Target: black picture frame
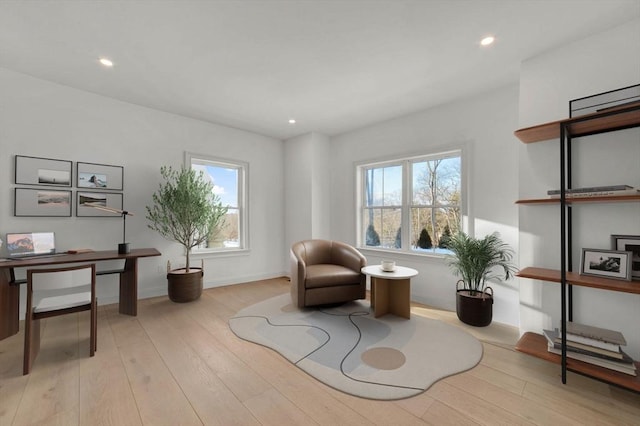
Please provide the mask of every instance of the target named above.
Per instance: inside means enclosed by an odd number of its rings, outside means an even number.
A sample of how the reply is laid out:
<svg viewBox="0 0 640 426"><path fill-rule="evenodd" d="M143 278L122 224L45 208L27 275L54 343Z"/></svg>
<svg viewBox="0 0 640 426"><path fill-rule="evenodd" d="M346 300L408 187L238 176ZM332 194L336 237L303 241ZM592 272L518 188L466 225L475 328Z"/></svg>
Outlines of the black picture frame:
<svg viewBox="0 0 640 426"><path fill-rule="evenodd" d="M122 166L82 162L77 162L76 169L76 185L78 189L90 191L99 190L123 190L124 167Z"/></svg>
<svg viewBox="0 0 640 426"><path fill-rule="evenodd" d="M72 172L72 161L19 155L15 155L14 164L14 184L21 185L53 186L56 187L71 187L73 179Z"/></svg>
<svg viewBox="0 0 640 426"><path fill-rule="evenodd" d="M612 250L627 251L632 253L631 260L631 280L640 280L640 235L623 235L615 234L611 236Z"/></svg>
<svg viewBox="0 0 640 426"><path fill-rule="evenodd" d="M118 193L102 192L84 191L78 190L76 193L76 217L114 217L118 218L122 216L109 211L102 210L98 208L86 206L87 204L91 204L122 210L123 204L123 193Z"/></svg>
<svg viewBox="0 0 640 426"><path fill-rule="evenodd" d="M589 248L583 248L582 250L580 274L605 278L630 281L631 279L631 259L632 253L628 251L608 250Z"/></svg>
<svg viewBox="0 0 640 426"><path fill-rule="evenodd" d="M14 193L14 216L21 217L70 217L72 209L72 190L58 190L46 188L15 188Z"/></svg>

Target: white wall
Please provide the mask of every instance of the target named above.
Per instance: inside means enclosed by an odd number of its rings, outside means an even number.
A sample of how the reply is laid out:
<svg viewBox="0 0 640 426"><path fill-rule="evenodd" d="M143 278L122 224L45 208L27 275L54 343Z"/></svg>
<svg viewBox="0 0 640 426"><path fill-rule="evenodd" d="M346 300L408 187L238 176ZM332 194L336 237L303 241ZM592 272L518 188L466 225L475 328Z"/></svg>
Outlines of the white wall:
<svg viewBox="0 0 640 426"><path fill-rule="evenodd" d="M285 249L287 253L293 242L310 238L312 234L312 210L311 176L309 164L310 157L311 133L284 141L284 183L285 205L284 217L285 221Z"/></svg>
<svg viewBox="0 0 640 426"><path fill-rule="evenodd" d="M523 62L521 69L519 121L520 128L568 117L569 100L640 83L640 19L613 29L556 49ZM574 187L623 183L640 187L640 128L582 138L574 142ZM598 326L620 330L627 337L629 354L636 359L640 359L640 330L637 326L640 316L638 308L640 296L585 288L574 287L574 320ZM574 270L578 270L580 263L579 255L582 248L610 249L610 234L640 235L640 203L619 204L591 204L574 207ZM519 210L521 267L534 266L559 269L560 265L559 206L522 206ZM519 144L519 164L520 198L544 197L548 189L559 188L559 146L556 140L541 143ZM560 327L560 289L557 284L521 279L521 331L541 332L543 328Z"/></svg>
<svg viewBox="0 0 640 426"><path fill-rule="evenodd" d="M285 220L286 226L285 249L287 257L289 248L296 241L315 238L326 239L330 234L330 206L329 189L330 177L327 172L330 162L329 137L318 133L309 133L285 141L284 165L285 183Z"/></svg>
<svg viewBox="0 0 640 426"><path fill-rule="evenodd" d="M514 202L518 196L517 169L518 142L513 133L517 126L518 89L516 84L475 97L378 124L332 138L331 149L331 237L355 245L356 237L355 166L358 162L432 152L462 145L466 150L469 203L468 208L470 226L479 237L498 230L506 242L516 249L518 245L518 212ZM412 279L412 299L437 307L455 310L455 278L442 258L390 253L383 256L374 251L362 249L370 264L380 262L381 257L395 259L399 264L418 269L419 275ZM494 321L515 325L519 324L517 279L503 284L491 284L495 291Z"/></svg>
<svg viewBox="0 0 640 426"><path fill-rule="evenodd" d="M145 209L160 180L159 169L162 164L179 167L183 164L185 151L249 162L250 251L242 255L207 258L205 262L205 287L218 286L284 275L286 264L281 254L284 248L283 142L272 138L141 107L44 81L0 68L0 232L55 230L59 249L65 250L72 248L115 249L121 238L122 222L120 218L33 218L13 217L14 154L70 160L77 161L124 166L124 206L136 215L127 220L127 239L133 248L157 247L163 256L139 260L139 296L143 298L166 293L165 273L167 259L174 264L185 264L181 246L165 240L146 226ZM103 304L117 301L117 276L99 277L99 301Z"/></svg>
<svg viewBox="0 0 640 426"><path fill-rule="evenodd" d="M313 219L312 217L312 238L330 238L330 176L327 171L331 162L330 153L330 137L319 133L313 133L313 140L311 150L311 171L312 175L311 182Z"/></svg>

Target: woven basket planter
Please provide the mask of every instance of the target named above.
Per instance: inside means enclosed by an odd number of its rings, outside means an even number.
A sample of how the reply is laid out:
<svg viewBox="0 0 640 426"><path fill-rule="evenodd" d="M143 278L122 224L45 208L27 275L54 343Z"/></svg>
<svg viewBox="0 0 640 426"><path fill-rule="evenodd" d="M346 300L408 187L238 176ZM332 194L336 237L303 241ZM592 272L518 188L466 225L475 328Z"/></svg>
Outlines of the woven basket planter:
<svg viewBox="0 0 640 426"><path fill-rule="evenodd" d="M456 294L456 310L458 318L463 322L470 325L478 327L483 327L489 325L492 319L493 291L491 287L487 287L484 292L472 292L468 290L461 289L457 289ZM491 291L490 295L487 290Z"/></svg>
<svg viewBox="0 0 640 426"><path fill-rule="evenodd" d="M191 267L189 273L187 273L185 268L176 269L167 273L168 287L168 294L170 299L174 302L181 303L190 302L196 300L201 296L203 288L203 272L202 268L195 268Z"/></svg>

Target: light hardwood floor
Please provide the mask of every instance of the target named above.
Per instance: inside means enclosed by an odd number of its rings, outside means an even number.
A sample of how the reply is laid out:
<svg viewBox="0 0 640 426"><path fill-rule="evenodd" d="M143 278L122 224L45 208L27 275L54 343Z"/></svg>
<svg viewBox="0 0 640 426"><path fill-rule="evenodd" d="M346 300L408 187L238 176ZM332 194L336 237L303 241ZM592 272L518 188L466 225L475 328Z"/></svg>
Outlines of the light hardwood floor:
<svg viewBox="0 0 640 426"><path fill-rule="evenodd" d="M463 327L483 341L484 353L481 363L472 370L442 380L419 396L397 401L375 401L350 396L321 384L269 349L239 339L228 329L227 320L241 308L289 290L286 278L269 280L206 290L200 300L186 304L174 304L165 297L140 300L138 317L119 315L115 305L99 307L98 350L93 358L88 357L88 312L49 319L43 325L42 348L30 375L22 376L23 331L0 342L0 425L54 424L71 425L296 425L507 425L526 424L555 425L640 425L640 396L570 372L567 385L561 385L559 367L512 350L518 333L515 329L497 324L478 329L461 325L453 313L412 305L412 315L425 315Z"/></svg>

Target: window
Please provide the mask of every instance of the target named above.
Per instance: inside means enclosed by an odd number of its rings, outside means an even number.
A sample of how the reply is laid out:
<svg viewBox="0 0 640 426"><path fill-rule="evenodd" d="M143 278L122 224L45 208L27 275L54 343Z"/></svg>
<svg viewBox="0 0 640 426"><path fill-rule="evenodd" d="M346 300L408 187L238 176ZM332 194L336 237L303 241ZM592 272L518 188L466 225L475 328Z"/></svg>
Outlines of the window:
<svg viewBox="0 0 640 426"><path fill-rule="evenodd" d="M358 166L360 208L358 213L359 245L367 248L395 250L416 253L447 253L446 242L449 236L459 231L461 226L462 186L462 150L456 150L443 153L406 158Z"/></svg>
<svg viewBox="0 0 640 426"><path fill-rule="evenodd" d="M247 249L246 238L248 232L246 219L247 215L247 209L245 196L246 192L246 177L248 165L240 162L214 158L196 154L186 153L187 162L194 170L202 172L212 183L214 192L228 209L222 229L203 245L195 248L194 253L218 251L230 251L242 249Z"/></svg>

